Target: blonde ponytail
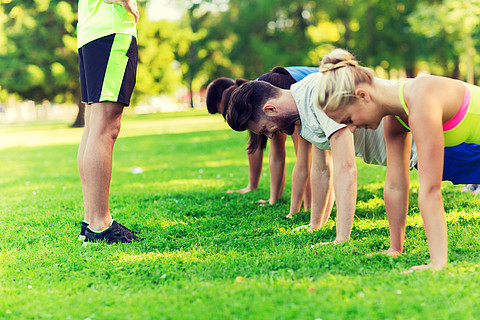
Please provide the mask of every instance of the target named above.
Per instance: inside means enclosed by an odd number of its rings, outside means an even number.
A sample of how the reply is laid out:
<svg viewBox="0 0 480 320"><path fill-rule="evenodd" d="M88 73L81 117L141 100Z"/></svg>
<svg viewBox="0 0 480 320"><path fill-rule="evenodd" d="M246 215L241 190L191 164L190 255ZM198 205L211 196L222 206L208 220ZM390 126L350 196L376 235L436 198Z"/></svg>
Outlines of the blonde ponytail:
<svg viewBox="0 0 480 320"><path fill-rule="evenodd" d="M327 112L349 104L355 100L355 86L361 83L372 83L374 75L372 70L359 65L352 54L345 50L341 49L335 49L323 58L319 70L322 74L319 78L317 90L318 102L320 108Z"/></svg>

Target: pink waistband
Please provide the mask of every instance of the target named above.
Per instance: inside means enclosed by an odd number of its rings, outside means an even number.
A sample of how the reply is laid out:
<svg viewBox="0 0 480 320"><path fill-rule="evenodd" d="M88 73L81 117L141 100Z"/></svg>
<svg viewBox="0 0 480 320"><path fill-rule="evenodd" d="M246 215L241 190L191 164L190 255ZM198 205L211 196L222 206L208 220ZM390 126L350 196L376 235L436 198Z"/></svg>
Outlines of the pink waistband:
<svg viewBox="0 0 480 320"><path fill-rule="evenodd" d="M444 124L443 125L443 131L448 131L453 129L462 121L465 116L467 112L470 100L470 92L467 86L465 84L465 92L463 100L461 106L456 115Z"/></svg>

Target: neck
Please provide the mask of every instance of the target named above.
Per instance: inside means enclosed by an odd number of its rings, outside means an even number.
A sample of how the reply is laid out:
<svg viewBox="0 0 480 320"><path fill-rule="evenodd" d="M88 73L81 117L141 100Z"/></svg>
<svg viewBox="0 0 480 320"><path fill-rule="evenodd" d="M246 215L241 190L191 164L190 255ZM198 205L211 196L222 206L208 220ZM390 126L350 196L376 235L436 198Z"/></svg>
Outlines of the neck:
<svg viewBox="0 0 480 320"><path fill-rule="evenodd" d="M373 85L374 98L377 102L382 111L383 116L390 115L401 115L403 112L403 108L399 96L399 83L394 84L389 81L384 80L375 78Z"/></svg>
<svg viewBox="0 0 480 320"><path fill-rule="evenodd" d="M283 101L282 102L282 106L284 106L284 110L286 114L290 117L295 118L296 120L300 119L300 118L297 106L292 94L290 90L282 90L282 94L281 97Z"/></svg>

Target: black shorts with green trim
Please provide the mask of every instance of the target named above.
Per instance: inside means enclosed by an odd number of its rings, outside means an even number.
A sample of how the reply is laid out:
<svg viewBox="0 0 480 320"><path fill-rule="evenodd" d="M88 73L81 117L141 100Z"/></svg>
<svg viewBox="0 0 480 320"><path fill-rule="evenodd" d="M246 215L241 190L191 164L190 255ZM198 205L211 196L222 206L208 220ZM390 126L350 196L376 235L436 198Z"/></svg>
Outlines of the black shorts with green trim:
<svg viewBox="0 0 480 320"><path fill-rule="evenodd" d="M138 58L138 50L136 40L132 35L122 34L113 34L95 40L88 43L78 49L79 55L79 63L81 87L81 97L83 103L89 104L106 101L117 102L127 106L130 104L130 100L136 81L136 73Z"/></svg>

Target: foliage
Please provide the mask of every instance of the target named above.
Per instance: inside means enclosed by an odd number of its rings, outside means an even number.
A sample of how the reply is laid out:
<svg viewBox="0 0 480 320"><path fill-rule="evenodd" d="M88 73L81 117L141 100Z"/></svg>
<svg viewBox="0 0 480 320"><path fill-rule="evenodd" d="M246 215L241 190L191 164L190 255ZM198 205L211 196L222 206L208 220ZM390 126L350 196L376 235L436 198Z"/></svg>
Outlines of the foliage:
<svg viewBox="0 0 480 320"><path fill-rule="evenodd" d="M274 66L305 65L312 65L308 53L313 48L313 44L307 36L307 27L313 23L311 12L313 3L309 1L297 1L293 4L289 1L274 1L270 0L260 1L247 0L230 2L230 7L222 21L222 26L234 34L236 40L231 51L230 58L236 64L243 67L243 78L254 79Z"/></svg>
<svg viewBox="0 0 480 320"><path fill-rule="evenodd" d="M289 208L287 187L282 199L275 206L259 207L255 200L268 196L268 175L263 176L259 190L246 195L226 194L225 190L243 187L247 180L247 160L245 154L245 135L228 130L221 116L208 116L204 111L140 116L126 115L114 153L114 165L110 203L114 217L146 238L144 242L127 245L100 245L83 247L76 240L83 213L81 189L76 167L76 152L81 133L81 129L67 129L64 123L0 126L0 136L10 139L0 139L0 294L0 319L334 319L480 319L480 272L479 257L480 199L476 196L460 193L461 187L443 185L449 235L450 264L443 271L402 274L412 265L428 262L428 249L414 192L411 197L404 254L396 258L367 254L380 252L388 247L388 228L382 196L385 168L359 163L359 198L351 241L341 245L310 248L313 243L334 240L335 214L325 227L316 232L296 231L295 227L308 223L309 212L298 213L293 220L283 219ZM295 161L293 147L289 141L287 151L287 164L289 173ZM412 190L418 187L416 173L412 172ZM143 174L132 174L131 167L143 167ZM266 162L262 172L268 172Z"/></svg>
<svg viewBox="0 0 480 320"><path fill-rule="evenodd" d="M78 62L76 46L76 22L77 0L29 0L20 2L14 1L8 1L0 7L0 30L4 32L3 40L0 36L1 47L0 52L0 83L3 88L12 93L16 93L25 99L29 99L39 102L46 100L58 102L75 101L79 97L78 78Z"/></svg>
<svg viewBox="0 0 480 320"><path fill-rule="evenodd" d="M380 76L397 77L404 75L412 77L425 70L438 74L473 81L474 72L478 72L480 59L477 54L479 33L477 29L480 6L479 1L431 0L326 0L320 3L312 0L291 1L281 0L196 0L165 2L176 4L185 10L180 21L150 21L145 11L149 0L139 1L142 16L138 25L139 62L136 92L133 97L135 103L162 94L171 94L182 87L188 87L191 96L219 76L253 79L277 65L318 65L322 57L336 46L350 49L362 63L382 72ZM79 95L77 56L75 36L77 0L32 0L22 1L0 0L0 98L4 100L7 92L23 99L32 99L39 102L45 99L57 102L75 102Z"/></svg>
<svg viewBox="0 0 480 320"><path fill-rule="evenodd" d="M141 17L137 27L138 37L139 59L135 92L133 96L134 103L150 97L162 94L171 94L179 88L183 75L176 60L176 53L184 51L188 46L192 37L188 29L182 28L178 22L166 21L150 21L145 13L143 4L140 8Z"/></svg>
<svg viewBox="0 0 480 320"><path fill-rule="evenodd" d="M409 16L409 22L415 32L425 35L428 40L429 52L436 51L439 53L424 57L428 61L439 61L444 70L445 74L455 77L459 77L458 63L463 56L468 65L466 71L472 73L472 78L468 80L473 82L473 63L471 60L475 54L475 47L479 45L477 28L480 21L480 1L476 0L472 0L459 2L452 0L445 0L441 3L432 5L428 5L424 3L420 4L417 10ZM454 70L448 70L452 63ZM449 48L449 50L444 50L444 48Z"/></svg>

